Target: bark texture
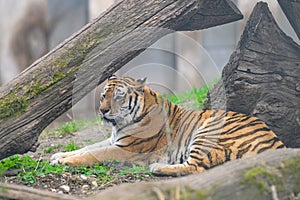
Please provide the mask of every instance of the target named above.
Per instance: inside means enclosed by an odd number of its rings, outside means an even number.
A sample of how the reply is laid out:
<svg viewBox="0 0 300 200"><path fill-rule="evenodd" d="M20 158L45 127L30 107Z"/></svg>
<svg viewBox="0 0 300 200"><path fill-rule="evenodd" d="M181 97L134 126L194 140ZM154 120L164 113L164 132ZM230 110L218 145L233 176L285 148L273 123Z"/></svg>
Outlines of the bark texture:
<svg viewBox="0 0 300 200"><path fill-rule="evenodd" d="M70 108L84 96L120 68L160 38L169 33L179 30L193 30L206 28L234 21L242 18L241 12L228 0L219 0L215 1L203 0L180 1L172 0L157 1L151 0L144 1L136 0L124 0L115 4L103 14L57 47L52 51L34 63L9 83L0 88L0 159L18 153L24 153L31 149L36 142L41 131L55 119Z"/></svg>
<svg viewBox="0 0 300 200"><path fill-rule="evenodd" d="M300 0L278 0L278 2L282 9L289 21L296 33L299 39L300 39Z"/></svg>
<svg viewBox="0 0 300 200"><path fill-rule="evenodd" d="M255 116L265 121L268 125L288 147L300 147L300 51L300 47L279 28L274 19L266 3L258 3L254 9L248 21L243 34L236 49L222 73L222 78L210 91L205 106L207 108L222 109L231 110Z"/></svg>

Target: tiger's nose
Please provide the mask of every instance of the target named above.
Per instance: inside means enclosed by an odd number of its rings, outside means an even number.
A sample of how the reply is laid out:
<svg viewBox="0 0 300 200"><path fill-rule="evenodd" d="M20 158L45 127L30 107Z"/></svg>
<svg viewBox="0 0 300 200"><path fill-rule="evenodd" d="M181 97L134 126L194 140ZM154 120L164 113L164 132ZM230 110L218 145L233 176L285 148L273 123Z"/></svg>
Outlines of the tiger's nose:
<svg viewBox="0 0 300 200"><path fill-rule="evenodd" d="M100 109L100 111L102 114L103 115L109 112L109 109Z"/></svg>

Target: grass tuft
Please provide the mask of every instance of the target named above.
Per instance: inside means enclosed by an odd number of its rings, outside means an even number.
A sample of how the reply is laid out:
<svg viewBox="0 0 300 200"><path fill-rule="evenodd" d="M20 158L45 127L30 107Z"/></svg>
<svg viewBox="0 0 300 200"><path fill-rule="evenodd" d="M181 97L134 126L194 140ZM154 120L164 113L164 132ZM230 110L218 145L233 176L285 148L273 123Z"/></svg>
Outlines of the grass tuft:
<svg viewBox="0 0 300 200"><path fill-rule="evenodd" d="M207 97L208 92L212 87L218 80L217 80L213 82L213 83L205 85L200 88L195 88L190 91L185 92L183 93L179 93L168 96L165 97L174 104L183 105L188 103L188 108L193 110L197 110L202 108Z"/></svg>

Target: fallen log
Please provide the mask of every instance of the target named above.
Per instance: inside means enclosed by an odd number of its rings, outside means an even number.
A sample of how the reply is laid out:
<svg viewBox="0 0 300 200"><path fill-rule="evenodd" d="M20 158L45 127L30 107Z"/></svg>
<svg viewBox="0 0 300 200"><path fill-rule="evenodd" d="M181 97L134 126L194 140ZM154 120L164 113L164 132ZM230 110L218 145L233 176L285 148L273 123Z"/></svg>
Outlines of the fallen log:
<svg viewBox="0 0 300 200"><path fill-rule="evenodd" d="M284 199L294 199L298 195L299 191L300 167L300 149L286 149L282 150L270 151L254 156L243 159L231 161L202 173L160 182L142 183L128 184L115 187L106 190L86 199L100 199L104 200L117 199L181 199L220 199L224 200L241 199L245 200Z"/></svg>
<svg viewBox="0 0 300 200"><path fill-rule="evenodd" d="M230 110L256 116L266 122L269 126L288 147L300 147L300 73L300 47L278 27L266 3L258 3L254 9L248 21L242 36L236 49L222 73L222 78L209 92L208 98L205 104L205 108L223 109Z"/></svg>
<svg viewBox="0 0 300 200"><path fill-rule="evenodd" d="M29 200L77 200L81 199L79 197L62 194L59 194L43 190L40 190L27 187L23 186L14 185L10 184L6 184L0 183L0 199L8 199Z"/></svg>
<svg viewBox="0 0 300 200"><path fill-rule="evenodd" d="M124 0L115 4L99 17L68 39L52 51L34 63L14 79L0 88L0 159L7 157L16 153L24 153L31 149L37 141L39 135L43 129L55 119L66 111L100 83L104 81L116 71L160 38L169 33L180 30L198 30L234 21L242 18L241 13L230 0L220 0L216 1L202 0L178 1L174 0L156 1Z"/></svg>

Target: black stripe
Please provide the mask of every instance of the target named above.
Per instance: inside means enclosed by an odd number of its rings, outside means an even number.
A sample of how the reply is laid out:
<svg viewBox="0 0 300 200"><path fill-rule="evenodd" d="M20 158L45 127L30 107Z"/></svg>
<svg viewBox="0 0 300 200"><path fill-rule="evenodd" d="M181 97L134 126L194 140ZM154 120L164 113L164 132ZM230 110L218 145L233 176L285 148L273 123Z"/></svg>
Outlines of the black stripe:
<svg viewBox="0 0 300 200"><path fill-rule="evenodd" d="M225 122L227 123L222 123L220 127L213 129L214 130L201 131L201 133L208 133L222 128L234 123L239 122L240 118L236 118L238 119L231 121L233 120L229 121L231 118L230 118ZM235 128L237 128L241 125L239 124L237 124L237 125L233 127L226 132L226 134L230 131ZM203 129L205 129L209 127L215 125L213 123L208 126ZM248 125L250 124L247 124L243 126L247 127L250 126ZM257 124L252 124L255 125Z"/></svg>
<svg viewBox="0 0 300 200"><path fill-rule="evenodd" d="M280 141L277 137L276 139L274 139L273 143L272 143L268 146L260 149L260 151L259 149L257 153L260 153L267 150L272 149L272 148L275 144L276 142Z"/></svg>
<svg viewBox="0 0 300 200"><path fill-rule="evenodd" d="M205 134L219 130L233 123L235 123L235 120L234 122L230 121L227 121L227 122L223 124L222 122L221 125L218 127L207 130L206 129L211 127L210 125L205 127L203 130L199 130L201 131L197 133L200 134ZM236 127L240 126L239 124L235 126L233 127ZM228 130L226 133L227 135ZM219 132L218 135L220 134Z"/></svg>
<svg viewBox="0 0 300 200"><path fill-rule="evenodd" d="M223 148L221 148L217 146L205 144L202 143L201 146L209 148L214 149L221 151L223 151Z"/></svg>
<svg viewBox="0 0 300 200"><path fill-rule="evenodd" d="M211 157L212 159L210 151L207 150L202 148L198 148L200 149L196 149L199 150L205 154L211 163Z"/></svg>
<svg viewBox="0 0 300 200"><path fill-rule="evenodd" d="M260 122L262 121L258 120L258 123L251 123L250 125L250 123L242 125L238 124L233 127L227 131L222 132L221 134L224 134L229 135L234 133L245 128L252 127L250 126L255 126L262 123ZM225 127L231 123L235 123L233 122L228 121L227 123L223 124L223 128L224 126ZM220 135L219 131L218 133L212 134L209 135L214 136ZM212 132L216 130L217 130L217 128L214 130L208 130L207 133ZM202 134L202 132L199 133ZM221 128L222 128L222 127L218 127ZM204 130L203 132L205 133Z"/></svg>
<svg viewBox="0 0 300 200"><path fill-rule="evenodd" d="M150 93L153 97L155 101L156 104L158 104L158 100L157 95L155 92L152 92L152 94ZM151 91L151 90L150 89L150 91Z"/></svg>
<svg viewBox="0 0 300 200"><path fill-rule="evenodd" d="M184 162L189 166L193 166L195 169L196 171L198 167L197 166L197 165L190 163L188 161Z"/></svg>
<svg viewBox="0 0 300 200"><path fill-rule="evenodd" d="M241 148L246 145L250 143L251 143L259 138L263 137L269 134L261 134L263 135L259 135L250 139L246 140L237 147L237 148Z"/></svg>
<svg viewBox="0 0 300 200"><path fill-rule="evenodd" d="M138 94L134 91L135 96L133 108L130 113L131 115L135 109L134 108L136 107L138 100ZM137 112L137 111L136 110L136 112ZM135 112L135 114L136 114L136 113Z"/></svg>
<svg viewBox="0 0 300 200"><path fill-rule="evenodd" d="M129 98L129 105L128 109L130 110L132 109L131 105L132 101L132 95L130 95ZM131 110L130 114L133 112Z"/></svg>
<svg viewBox="0 0 300 200"><path fill-rule="evenodd" d="M145 142L148 142L154 139L155 139L160 136L164 134L161 134L161 131L164 129L162 128L157 134L150 137L144 139L138 138L136 139L132 142L126 145L119 145L117 146L122 147L135 146Z"/></svg>
<svg viewBox="0 0 300 200"><path fill-rule="evenodd" d="M204 149L203 149L200 147L194 147L195 151L194 149L193 151L192 149L190 153L195 153L200 155L201 157L201 153L205 155L206 155L210 152L208 150ZM195 150L199 150L197 151L196 151ZM199 153L198 151L200 151Z"/></svg>
<svg viewBox="0 0 300 200"><path fill-rule="evenodd" d="M174 105L174 112L173 112L171 121L169 123L169 127L170 125L173 129L174 131L175 129L177 124L179 124L178 122L180 121L180 117L182 115L179 115L179 117L176 118L177 113L181 111L181 109L178 109L180 108L176 105L175 107ZM174 120L174 119L176 119L175 123Z"/></svg>
<svg viewBox="0 0 300 200"><path fill-rule="evenodd" d="M210 169L210 166L208 166L202 162L200 162L199 161L198 166L202 167L207 170L208 169Z"/></svg>
<svg viewBox="0 0 300 200"><path fill-rule="evenodd" d="M171 111L172 103L168 101L167 102L167 106L168 106L167 110L168 110L167 116L168 118L171 114ZM173 109L175 109L174 107ZM174 106L175 108L175 105Z"/></svg>
<svg viewBox="0 0 300 200"><path fill-rule="evenodd" d="M203 160L195 155L200 155L198 154L194 155L190 154L189 157L195 160Z"/></svg>
<svg viewBox="0 0 300 200"><path fill-rule="evenodd" d="M267 144L271 142L272 141L276 142L280 140L279 139L275 137L271 138L271 139L258 142L253 148L253 151L259 146L262 144Z"/></svg>
<svg viewBox="0 0 300 200"><path fill-rule="evenodd" d="M276 148L278 149L285 148L285 146L286 145L282 144L281 145Z"/></svg>
<svg viewBox="0 0 300 200"><path fill-rule="evenodd" d="M151 145L153 146L144 152L152 152L156 149L157 145L160 141L161 139L164 135L163 133L165 132L165 124L160 130L158 134L161 136L159 137L154 145Z"/></svg>
<svg viewBox="0 0 300 200"><path fill-rule="evenodd" d="M221 121L226 120L223 118L227 115L224 115L224 112L223 114L219 116L209 123L205 128L211 127L217 125L221 123ZM230 122L233 123L232 121L229 122L227 119L227 123L230 123ZM207 121L209 119L208 117Z"/></svg>
<svg viewBox="0 0 300 200"><path fill-rule="evenodd" d="M246 147L246 148L238 150L236 157L237 159L242 158L244 154L248 152L252 145L251 144Z"/></svg>
<svg viewBox="0 0 300 200"><path fill-rule="evenodd" d="M239 124L230 129L226 132L224 133L227 135L234 133L245 128L252 127L250 126L255 126L259 124L262 124L262 121L258 119L255 120L249 123L242 125ZM269 130L271 130L266 127L265 128Z"/></svg>
<svg viewBox="0 0 300 200"><path fill-rule="evenodd" d="M269 131L270 129L266 127L262 127L264 128L259 128L243 134L237 135L239 136L232 137L228 137L221 139L220 137L219 142L226 142L226 141L234 139L234 140L239 139L243 137L246 137L260 131Z"/></svg>
<svg viewBox="0 0 300 200"><path fill-rule="evenodd" d="M186 127L189 126L190 123L193 119L196 114L197 114L196 112L191 112L190 110L190 112L183 122L182 123L183 126L184 123L183 131L182 131L181 130L182 125L177 131L181 131L181 132L179 132L180 136L178 142L177 149L178 149L175 157L177 160L182 144L182 138L188 133L185 133ZM187 121L193 113L194 113L194 115L189 122L189 123L186 123L186 119Z"/></svg>
<svg viewBox="0 0 300 200"><path fill-rule="evenodd" d="M228 148L226 148L224 149L225 153L225 162L228 161L232 160L231 159L232 150Z"/></svg>
<svg viewBox="0 0 300 200"><path fill-rule="evenodd" d="M191 111L183 110L181 111L183 111L177 118L175 122L175 125L173 131L176 132L180 129L182 125L183 125L182 120L187 113L190 114L191 114Z"/></svg>
<svg viewBox="0 0 300 200"><path fill-rule="evenodd" d="M211 118L215 117L216 113L217 115L218 110L210 110L213 111L211 115L208 117Z"/></svg>
<svg viewBox="0 0 300 200"><path fill-rule="evenodd" d="M180 126L179 130L181 130L181 127L184 126L184 128L187 124L188 126L188 123L186 123L188 119L189 119L192 114L196 115L195 114L195 112L190 111L186 112L189 114L183 119L185 120L181 122L181 126Z"/></svg>
<svg viewBox="0 0 300 200"><path fill-rule="evenodd" d="M144 113L140 116L135 119L132 120L134 121L118 129L117 132L119 132L128 127L135 124L136 123L141 122L139 121L143 120L143 118L149 113L147 112Z"/></svg>

